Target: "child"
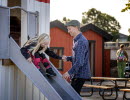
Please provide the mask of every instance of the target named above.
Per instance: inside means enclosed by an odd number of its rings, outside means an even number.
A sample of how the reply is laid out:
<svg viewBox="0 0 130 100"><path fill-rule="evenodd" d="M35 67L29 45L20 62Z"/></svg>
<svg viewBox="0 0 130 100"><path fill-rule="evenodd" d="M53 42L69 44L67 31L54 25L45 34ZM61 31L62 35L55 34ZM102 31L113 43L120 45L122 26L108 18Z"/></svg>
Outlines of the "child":
<svg viewBox="0 0 130 100"><path fill-rule="evenodd" d="M44 53L48 54L47 55L56 59L61 59L63 58L57 55L52 51L51 52L49 48L48 47L48 46L50 42L50 38L49 35L44 33L45 34L41 34L38 38L31 39L33 40L28 40L26 44L21 48L21 52L24 57L30 62L33 62L35 66L39 69L40 72L42 73L43 70L41 68L39 64L40 64L40 62L43 64L46 69L46 74L50 76L56 76L56 74L52 69L49 62Z"/></svg>

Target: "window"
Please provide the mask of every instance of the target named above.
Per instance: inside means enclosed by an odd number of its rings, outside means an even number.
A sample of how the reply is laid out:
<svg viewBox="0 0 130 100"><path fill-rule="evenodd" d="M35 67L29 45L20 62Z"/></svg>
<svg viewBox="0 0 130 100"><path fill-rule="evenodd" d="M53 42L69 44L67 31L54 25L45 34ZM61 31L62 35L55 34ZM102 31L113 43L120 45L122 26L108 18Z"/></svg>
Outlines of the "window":
<svg viewBox="0 0 130 100"><path fill-rule="evenodd" d="M55 67L59 70L63 70L63 61L58 59L55 59L50 57L50 60ZM57 55L62 56L64 52L64 48L62 47L51 47L50 49L57 54Z"/></svg>

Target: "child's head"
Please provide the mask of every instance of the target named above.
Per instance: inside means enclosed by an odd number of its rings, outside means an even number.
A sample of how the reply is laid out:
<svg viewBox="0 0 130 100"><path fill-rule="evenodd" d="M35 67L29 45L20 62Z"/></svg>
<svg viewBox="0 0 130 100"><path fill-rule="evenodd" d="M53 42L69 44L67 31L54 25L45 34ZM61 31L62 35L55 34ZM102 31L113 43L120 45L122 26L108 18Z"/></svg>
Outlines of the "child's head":
<svg viewBox="0 0 130 100"><path fill-rule="evenodd" d="M47 48L50 42L50 36L48 34L44 33L42 34L38 37L38 39L37 44L34 49L32 53L33 55L37 52L40 47L43 47L42 52L44 52Z"/></svg>
<svg viewBox="0 0 130 100"><path fill-rule="evenodd" d="M50 38L48 34L44 33L42 34L38 37L38 39L37 46L39 43L41 47L43 47L48 46L50 42Z"/></svg>

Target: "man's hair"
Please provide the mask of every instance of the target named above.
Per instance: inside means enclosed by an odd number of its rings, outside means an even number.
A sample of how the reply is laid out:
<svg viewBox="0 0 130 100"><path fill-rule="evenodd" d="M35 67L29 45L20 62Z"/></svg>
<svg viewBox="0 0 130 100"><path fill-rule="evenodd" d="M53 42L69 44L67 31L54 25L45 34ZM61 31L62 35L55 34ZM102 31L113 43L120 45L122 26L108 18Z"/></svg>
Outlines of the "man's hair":
<svg viewBox="0 0 130 100"><path fill-rule="evenodd" d="M124 46L124 44L122 44L121 43L120 48L123 48Z"/></svg>
<svg viewBox="0 0 130 100"><path fill-rule="evenodd" d="M80 22L77 20L72 20L68 22L67 21L66 26L72 26L76 27L76 25L79 29L80 27Z"/></svg>

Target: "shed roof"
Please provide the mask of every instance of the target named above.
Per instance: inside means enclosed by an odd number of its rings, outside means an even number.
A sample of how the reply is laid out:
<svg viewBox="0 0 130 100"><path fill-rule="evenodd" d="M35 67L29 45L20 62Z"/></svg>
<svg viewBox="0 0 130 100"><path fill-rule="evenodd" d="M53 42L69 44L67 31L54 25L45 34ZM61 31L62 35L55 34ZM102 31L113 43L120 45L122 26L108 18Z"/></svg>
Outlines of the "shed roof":
<svg viewBox="0 0 130 100"><path fill-rule="evenodd" d="M50 23L50 28L58 27L59 28L65 31L65 32L69 32L68 31L65 25L59 21L57 20L53 21Z"/></svg>
<svg viewBox="0 0 130 100"><path fill-rule="evenodd" d="M102 36L105 40L105 41L109 41L112 40L112 35L108 34L107 32L92 24L88 24L86 25L81 27L81 32L85 32L89 30L91 30ZM53 21L50 23L50 28L58 27L59 28L65 31L66 32L68 32L66 26L64 24L57 20Z"/></svg>
<svg viewBox="0 0 130 100"><path fill-rule="evenodd" d="M112 35L108 33L100 28L92 24L88 24L86 25L82 27L81 26L81 31L84 32L90 30L91 30L101 35L105 40L105 41L109 41L112 40Z"/></svg>

